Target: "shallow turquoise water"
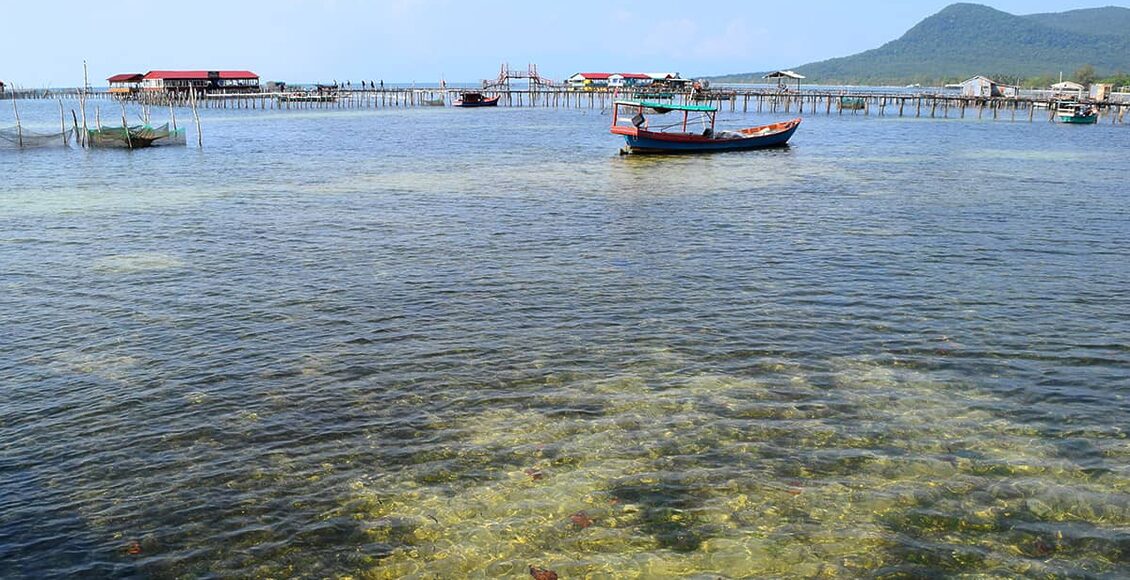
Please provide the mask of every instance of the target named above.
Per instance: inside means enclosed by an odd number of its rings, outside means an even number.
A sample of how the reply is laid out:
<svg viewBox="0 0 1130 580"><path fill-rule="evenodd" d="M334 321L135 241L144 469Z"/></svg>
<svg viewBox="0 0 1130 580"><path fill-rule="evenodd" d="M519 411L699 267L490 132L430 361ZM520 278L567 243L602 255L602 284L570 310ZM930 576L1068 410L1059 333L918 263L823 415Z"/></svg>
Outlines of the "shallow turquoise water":
<svg viewBox="0 0 1130 580"><path fill-rule="evenodd" d="M353 111L205 111L205 149L0 151L0 370L0 577L524 577L530 565L573 577L1013 576L1121 576L1130 557L1130 298L1130 216L1123 182L1130 173L1126 126L848 116L808 117L788 150L673 158L622 157L600 110L460 109ZM56 103L21 103L24 121L50 126ZM780 116L722 113L719 128L780 120Z"/></svg>

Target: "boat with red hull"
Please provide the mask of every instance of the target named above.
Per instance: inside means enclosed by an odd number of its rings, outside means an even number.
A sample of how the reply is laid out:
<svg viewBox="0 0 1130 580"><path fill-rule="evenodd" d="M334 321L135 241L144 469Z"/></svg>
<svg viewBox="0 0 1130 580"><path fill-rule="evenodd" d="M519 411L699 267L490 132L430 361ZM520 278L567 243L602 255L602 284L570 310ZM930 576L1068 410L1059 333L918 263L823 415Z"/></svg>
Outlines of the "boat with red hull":
<svg viewBox="0 0 1130 580"><path fill-rule="evenodd" d="M453 102L453 106L458 107L490 107L497 106L500 96L491 97L487 97L478 92L466 92L461 94L461 98Z"/></svg>
<svg viewBox="0 0 1130 580"><path fill-rule="evenodd" d="M715 130L716 107L708 105L682 105L641 101L616 101L611 133L624 136L627 143L621 153L701 153L751 150L785 146L801 123L801 119L797 118L787 121L743 129L720 131ZM662 116L672 112L683 112L677 119L653 123L649 116ZM702 126L693 130L694 125Z"/></svg>

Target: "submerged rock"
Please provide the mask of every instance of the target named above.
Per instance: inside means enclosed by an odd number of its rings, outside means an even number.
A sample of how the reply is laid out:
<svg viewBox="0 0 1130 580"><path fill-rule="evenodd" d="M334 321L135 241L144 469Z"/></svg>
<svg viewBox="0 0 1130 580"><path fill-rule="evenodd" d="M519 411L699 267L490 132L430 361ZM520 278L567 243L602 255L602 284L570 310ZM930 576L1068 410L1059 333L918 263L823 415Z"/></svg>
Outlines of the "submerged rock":
<svg viewBox="0 0 1130 580"><path fill-rule="evenodd" d="M546 569L538 568L531 565L529 568L529 574L536 580L558 580L558 576L556 572Z"/></svg>
<svg viewBox="0 0 1130 580"><path fill-rule="evenodd" d="M593 525L594 520L583 511L581 511L569 516L570 521L575 525L581 529L587 528Z"/></svg>

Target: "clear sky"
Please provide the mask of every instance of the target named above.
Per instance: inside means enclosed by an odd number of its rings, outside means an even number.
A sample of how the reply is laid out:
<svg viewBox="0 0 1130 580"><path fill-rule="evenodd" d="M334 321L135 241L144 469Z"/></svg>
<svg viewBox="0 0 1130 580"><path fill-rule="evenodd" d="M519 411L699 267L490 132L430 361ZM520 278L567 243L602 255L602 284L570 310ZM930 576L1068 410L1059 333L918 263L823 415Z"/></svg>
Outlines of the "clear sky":
<svg viewBox="0 0 1130 580"><path fill-rule="evenodd" d="M721 0L648 0L636 2L585 0L192 0L185 2L154 0L4 0L0 79L22 87L56 87L81 85L83 59L89 63L92 84L102 84L110 74L161 69L251 69L267 80L304 82L377 80L434 84L442 77L451 82L474 82L496 75L503 61L518 69L535 62L544 76L559 80L580 71L672 71L690 77L788 68L815 61L854 54L896 39L913 25L954 2L947 0L787 0L765 1ZM1130 7L1130 2L1118 0L986 0L980 3L1017 15L1113 5Z"/></svg>

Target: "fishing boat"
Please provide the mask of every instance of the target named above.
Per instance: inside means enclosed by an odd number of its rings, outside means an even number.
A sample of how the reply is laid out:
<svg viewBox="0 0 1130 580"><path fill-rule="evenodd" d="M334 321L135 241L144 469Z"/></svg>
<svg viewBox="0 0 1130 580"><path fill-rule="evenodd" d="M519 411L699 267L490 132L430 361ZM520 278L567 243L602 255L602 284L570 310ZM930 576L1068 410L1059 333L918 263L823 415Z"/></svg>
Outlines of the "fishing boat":
<svg viewBox="0 0 1130 580"><path fill-rule="evenodd" d="M715 131L717 107L708 105L683 105L645 101L615 101L611 133L624 136L627 144L620 153L683 153L716 152L750 150L785 146L801 122L800 118L767 125L735 130ZM664 118L665 114L682 112L673 118ZM659 117L654 123L651 117Z"/></svg>
<svg viewBox="0 0 1130 580"><path fill-rule="evenodd" d="M452 106L457 107L490 107L497 106L500 96L488 97L479 92L463 92L459 99L453 102Z"/></svg>
<svg viewBox="0 0 1130 580"><path fill-rule="evenodd" d="M1098 111L1093 105L1085 103L1081 103L1073 101L1060 101L1056 103L1056 117L1059 122L1071 124L1093 124L1098 122Z"/></svg>
<svg viewBox="0 0 1130 580"><path fill-rule="evenodd" d="M93 148L122 148L135 149L169 145L186 145L185 129L171 129L167 123L157 127L146 125L135 125L127 127L106 127L87 130L87 144Z"/></svg>

